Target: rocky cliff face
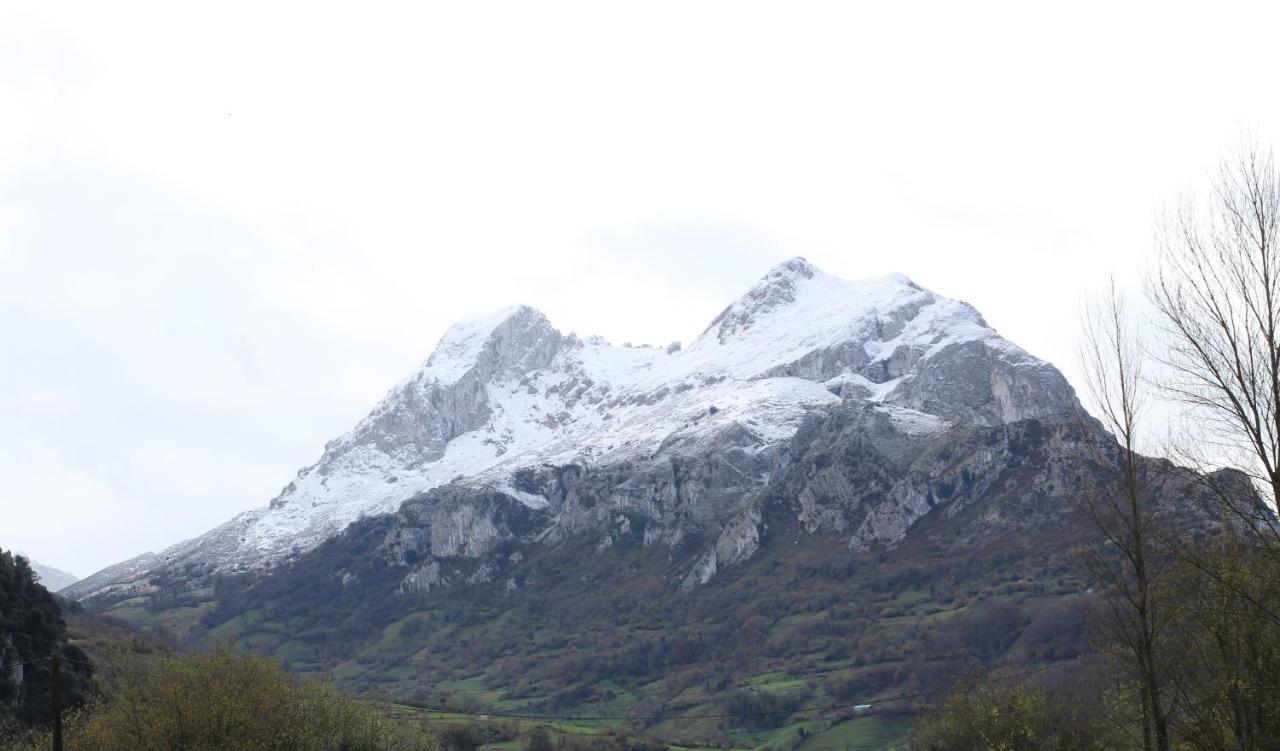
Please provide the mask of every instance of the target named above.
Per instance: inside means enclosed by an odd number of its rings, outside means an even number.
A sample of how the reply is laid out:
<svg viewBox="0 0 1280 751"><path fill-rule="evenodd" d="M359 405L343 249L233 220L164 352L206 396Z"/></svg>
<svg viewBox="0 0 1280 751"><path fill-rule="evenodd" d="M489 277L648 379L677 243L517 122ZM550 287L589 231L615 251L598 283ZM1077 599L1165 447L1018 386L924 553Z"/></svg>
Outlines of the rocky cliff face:
<svg viewBox="0 0 1280 751"><path fill-rule="evenodd" d="M474 582L478 571L485 582L512 577L529 551L574 534L595 535L597 553L628 540L654 555L688 561L671 576L671 587L688 590L709 582L721 571L751 559L770 530L766 519L779 513L795 518L806 535L838 538L853 554L893 548L927 514L950 519L979 506L984 523L961 530L972 542L1064 521L1076 501L1114 481L1115 471L1099 452L1109 439L1090 421L1027 421L995 426L947 423L906 410L850 400L813 413L792 439L770 451L751 454L710 452L701 456L637 465L597 467L563 466L524 471L516 480L523 490L512 493L450 485L418 496L402 506L376 555L403 567L400 591L408 593ZM534 510L520 500L517 493L537 493L547 504ZM697 540L691 559L688 544Z"/></svg>
<svg viewBox="0 0 1280 751"><path fill-rule="evenodd" d="M24 666L20 655L15 647L11 636L7 634L0 634L0 700L5 708L11 712L16 709L22 697L21 690L24 683Z"/></svg>
<svg viewBox="0 0 1280 751"><path fill-rule="evenodd" d="M478 576L492 580L524 545L591 534L606 548L620 536L635 535L653 550L672 549L690 539L706 540L703 551L676 584L689 588L710 580L719 571L752 558L766 532L762 508L785 497L810 534L840 534L855 551L896 543L923 516L941 504L961 505L986 494L1011 462L1010 430L1067 430L1080 419L1076 396L1058 371L998 336L970 305L937 296L900 275L852 282L830 277L800 258L780 264L731 305L687 348L614 347L600 340L561 335L538 311L520 306L452 326L421 370L393 389L357 427L335 441L266 507L249 512L194 540L100 573L67 590L73 597L144 591L158 571L231 572L266 567L314 547L364 516L393 513L398 521L379 554L407 567L401 588L417 592ZM457 561L485 561L481 569Z"/></svg>

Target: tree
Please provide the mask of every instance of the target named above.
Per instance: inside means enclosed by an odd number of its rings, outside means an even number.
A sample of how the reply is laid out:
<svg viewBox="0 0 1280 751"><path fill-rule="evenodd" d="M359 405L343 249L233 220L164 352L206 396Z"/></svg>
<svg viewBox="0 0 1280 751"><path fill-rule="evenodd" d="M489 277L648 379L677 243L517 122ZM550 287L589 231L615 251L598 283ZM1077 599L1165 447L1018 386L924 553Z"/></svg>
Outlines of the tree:
<svg viewBox="0 0 1280 751"><path fill-rule="evenodd" d="M525 751L553 751L554 747L548 733L545 728L539 727L530 733L525 744Z"/></svg>
<svg viewBox="0 0 1280 751"><path fill-rule="evenodd" d="M1174 725L1183 746L1198 751L1211 751L1280 749L1280 695L1275 690L1275 676L1280 675L1280 630L1265 612L1280 604L1269 583L1279 574L1275 560L1246 538L1229 537L1201 555L1210 556L1217 576L1206 576L1201 565L1182 563L1176 573L1179 611L1174 628L1179 632L1179 659L1173 664L1175 688L1183 698Z"/></svg>
<svg viewBox="0 0 1280 751"><path fill-rule="evenodd" d="M913 730L909 744L910 751L973 751L977 749L999 749L1003 751L1101 751L1118 748L1112 727L1094 712L1068 697L1054 695L1038 688L1018 685L1005 686L989 680L978 679L960 683L949 694L940 707L928 714Z"/></svg>
<svg viewBox="0 0 1280 751"><path fill-rule="evenodd" d="M1247 142L1223 160L1208 196L1202 201L1186 200L1162 222L1159 234L1159 265L1146 284L1163 340L1159 358L1170 374L1161 385L1165 395L1184 406L1193 428L1178 453L1178 462L1201 469L1198 475L1225 521L1219 540L1207 546L1191 546L1180 540L1169 548L1196 573L1190 590L1199 598L1188 604L1188 648L1182 660L1181 691L1196 698L1187 700L1186 735L1205 739L1200 748L1216 747L1204 707L1217 707L1217 722L1239 748L1259 748L1255 740L1274 732L1278 701L1274 679L1260 677L1257 666L1276 667L1280 658L1280 601L1275 586L1280 567L1280 520L1275 513L1280 496L1280 244L1280 176L1272 152ZM1207 471L1223 464L1236 471Z"/></svg>
<svg viewBox="0 0 1280 751"><path fill-rule="evenodd" d="M1127 664L1132 665L1140 702L1143 748L1149 751L1169 751L1172 705L1162 644L1171 611L1158 595L1158 580L1168 561L1159 555L1157 532L1157 503L1146 491L1149 464L1138 452L1140 421L1145 405L1142 353L1122 297L1112 281L1105 295L1086 309L1084 320L1085 337L1082 352L1087 381L1103 424L1114 436L1122 486L1115 493L1106 484L1095 496L1084 499L1083 509L1107 545L1093 555L1090 572L1104 587L1105 595L1100 626L1109 642L1119 646ZM1102 446L1097 448L1098 459L1107 464Z"/></svg>
<svg viewBox="0 0 1280 751"><path fill-rule="evenodd" d="M1228 463L1251 476L1264 496L1261 504L1252 493L1241 494L1234 488L1219 488L1217 493L1225 508L1251 529L1267 536L1272 547L1280 548L1280 528L1273 510L1280 495L1280 244L1280 180L1272 153L1247 144L1223 161L1207 201L1186 200L1160 224L1158 235L1159 263L1146 284L1163 338L1160 359L1171 375L1161 384L1165 395L1187 407L1196 426L1195 442L1209 451L1186 451L1181 459L1200 465Z"/></svg>
<svg viewBox="0 0 1280 751"><path fill-rule="evenodd" d="M58 600L39 581L25 558L0 549L0 725L12 721L20 725L43 725L51 720L51 693L54 687L50 656L56 652L65 660L60 682L60 697L69 708L88 700L92 685L92 669L88 657L78 648L67 643L66 625Z"/></svg>
<svg viewBox="0 0 1280 751"><path fill-rule="evenodd" d="M1225 162L1209 201L1202 208L1188 203L1165 224L1160 238L1162 263L1147 286L1164 337L1154 349L1141 348L1115 285L1086 311L1083 359L1100 420L1115 438L1097 442L1094 461L1115 473L1093 487L1081 506L1100 535L1090 566L1103 603L1095 623L1121 670L1096 674L1107 683L1109 728L1119 729L1146 749L1184 748L1199 751L1280 751L1280 593L1280 527L1275 510L1280 494L1280 259L1275 236L1280 226L1280 177L1270 155L1250 147ZM1054 748L1061 740L1054 728L1071 727L1072 702L1046 702L1027 689L999 689L991 684L960 688L918 727L913 748L936 750L982 748ZM1150 356L1169 371L1158 392L1185 406L1196 427L1176 450L1177 463L1142 457L1139 447L1146 398L1144 358ZM1139 745L1114 737L1104 748ZM1199 504L1206 513L1185 513Z"/></svg>

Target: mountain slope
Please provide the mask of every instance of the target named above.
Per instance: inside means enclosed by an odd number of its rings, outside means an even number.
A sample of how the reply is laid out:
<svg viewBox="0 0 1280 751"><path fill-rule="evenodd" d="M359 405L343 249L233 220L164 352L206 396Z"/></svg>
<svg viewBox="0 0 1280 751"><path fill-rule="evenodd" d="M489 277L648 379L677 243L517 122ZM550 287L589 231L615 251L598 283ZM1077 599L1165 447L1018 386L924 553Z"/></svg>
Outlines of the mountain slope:
<svg viewBox="0 0 1280 751"><path fill-rule="evenodd" d="M1091 420L1029 420L991 426L958 423L941 431L902 430L893 410L851 399L809 414L793 438L767 452L763 482L743 477L758 467L731 445L656 466L547 467L519 474L515 484L549 499L547 509L532 509L502 491L458 485L439 487L405 502L396 513L372 516L263 576L252 572L205 580L173 578L157 602L174 613L205 607L193 634L232 639L288 660L294 670L331 672L355 689L432 703L523 711L671 719L643 721L657 735L765 744L746 732L799 723L810 733L843 716L837 711L790 720L775 708L754 726L683 720L681 716L806 705L825 706L946 688L955 675L1000 664L1015 672L1044 666L1068 672L1090 653L1083 603L1089 596L1077 563L1092 531L1078 500L1121 491L1122 479L1115 447ZM1141 476L1165 502L1163 513L1193 520L1208 501L1204 483L1161 462L1142 460Z"/></svg>
<svg viewBox="0 0 1280 751"><path fill-rule="evenodd" d="M26 557L31 567L38 577L41 584L52 592L56 592L78 581L79 577L54 567L45 565L20 552L18 554Z"/></svg>
<svg viewBox="0 0 1280 751"><path fill-rule="evenodd" d="M562 335L537 311L522 305L451 326L423 368L394 388L353 430L328 444L319 460L299 473L268 506L248 512L192 541L109 568L74 585L67 593L79 597L146 591L148 579L179 568L209 574L259 569L308 551L362 517L393 512L408 498L446 486L464 493L485 488L549 521L543 533L557 535L599 525L606 515L553 501L544 476L548 467L609 468L651 478L688 459L705 473L709 505L692 504L686 511L701 523L716 518L726 534L750 537L752 510L745 500L766 482L778 448L791 439L808 416L843 403L870 405L903 435L940 434L955 425L993 426L1029 419L1070 420L1079 413L1073 392L1057 370L999 337L972 307L922 289L901 275L849 282L825 274L800 258L777 266L727 307L688 348L615 347L597 339ZM480 550L495 530L489 517L461 512L443 515L434 536L448 550ZM619 507L658 510L661 498L637 497L610 501ZM891 542L905 530L916 508L886 534L871 534L870 541ZM684 534L677 523L655 533L673 539Z"/></svg>

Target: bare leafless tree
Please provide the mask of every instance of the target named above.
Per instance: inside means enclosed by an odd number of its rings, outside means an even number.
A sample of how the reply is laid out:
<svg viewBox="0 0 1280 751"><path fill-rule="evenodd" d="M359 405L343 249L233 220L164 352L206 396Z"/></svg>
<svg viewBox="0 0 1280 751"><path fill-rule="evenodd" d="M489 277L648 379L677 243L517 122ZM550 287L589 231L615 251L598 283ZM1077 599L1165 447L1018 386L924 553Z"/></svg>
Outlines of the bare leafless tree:
<svg viewBox="0 0 1280 751"><path fill-rule="evenodd" d="M1148 280L1148 291L1163 338L1158 356L1169 375L1160 382L1164 395L1187 407L1195 435L1195 451L1179 457L1179 461L1232 466L1252 476L1263 499L1251 493L1240 493L1238 483L1217 493L1226 512L1280 546L1280 528L1273 510L1280 495L1280 237L1280 180L1272 154L1254 145L1244 145L1224 161L1208 198L1198 201L1189 198L1163 220L1158 229L1158 265Z"/></svg>
<svg viewBox="0 0 1280 751"><path fill-rule="evenodd" d="M1106 543L1095 555L1090 568L1106 594L1099 623L1108 642L1119 647L1124 663L1132 667L1141 706L1143 748L1149 751L1168 751L1174 692L1169 691L1162 637L1171 615L1158 593L1158 580L1168 558L1160 555L1156 531L1158 506L1145 490L1150 481L1138 445L1141 419L1145 404L1143 353L1126 312L1125 303L1112 281L1106 293L1086 307L1084 318L1084 341L1080 355L1099 418L1116 439L1116 446L1097 447L1098 458L1105 462L1118 461L1122 483L1113 493L1108 485L1084 499L1083 508Z"/></svg>

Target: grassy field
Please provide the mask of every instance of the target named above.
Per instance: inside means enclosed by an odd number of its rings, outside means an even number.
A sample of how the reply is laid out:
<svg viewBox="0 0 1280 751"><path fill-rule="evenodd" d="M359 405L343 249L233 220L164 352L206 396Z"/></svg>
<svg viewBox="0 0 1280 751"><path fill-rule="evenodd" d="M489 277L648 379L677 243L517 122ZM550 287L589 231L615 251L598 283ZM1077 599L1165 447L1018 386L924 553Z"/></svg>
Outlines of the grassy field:
<svg viewBox="0 0 1280 751"><path fill-rule="evenodd" d="M910 719L901 717L884 717L876 715L868 715L847 720L839 723L820 733L813 735L801 744L800 751L868 751L875 749L895 749L905 747L903 741L910 728Z"/></svg>
<svg viewBox="0 0 1280 751"><path fill-rule="evenodd" d="M911 722L905 717L868 714L831 724L821 721L798 722L767 731L730 733L731 742L727 748L739 751L793 747L803 751L881 751L901 748ZM440 726L478 724L490 727L492 737L516 735L518 737L487 743L486 748L516 751L524 747L524 738L537 729L546 731L554 743L560 739L590 739L626 729L622 721L596 722L526 718L509 718L481 713L477 714L431 710L404 704L392 703L384 706L392 716L428 726ZM708 748L707 744L676 738L667 738L651 733L638 733L646 737L663 740L671 751L689 751Z"/></svg>

